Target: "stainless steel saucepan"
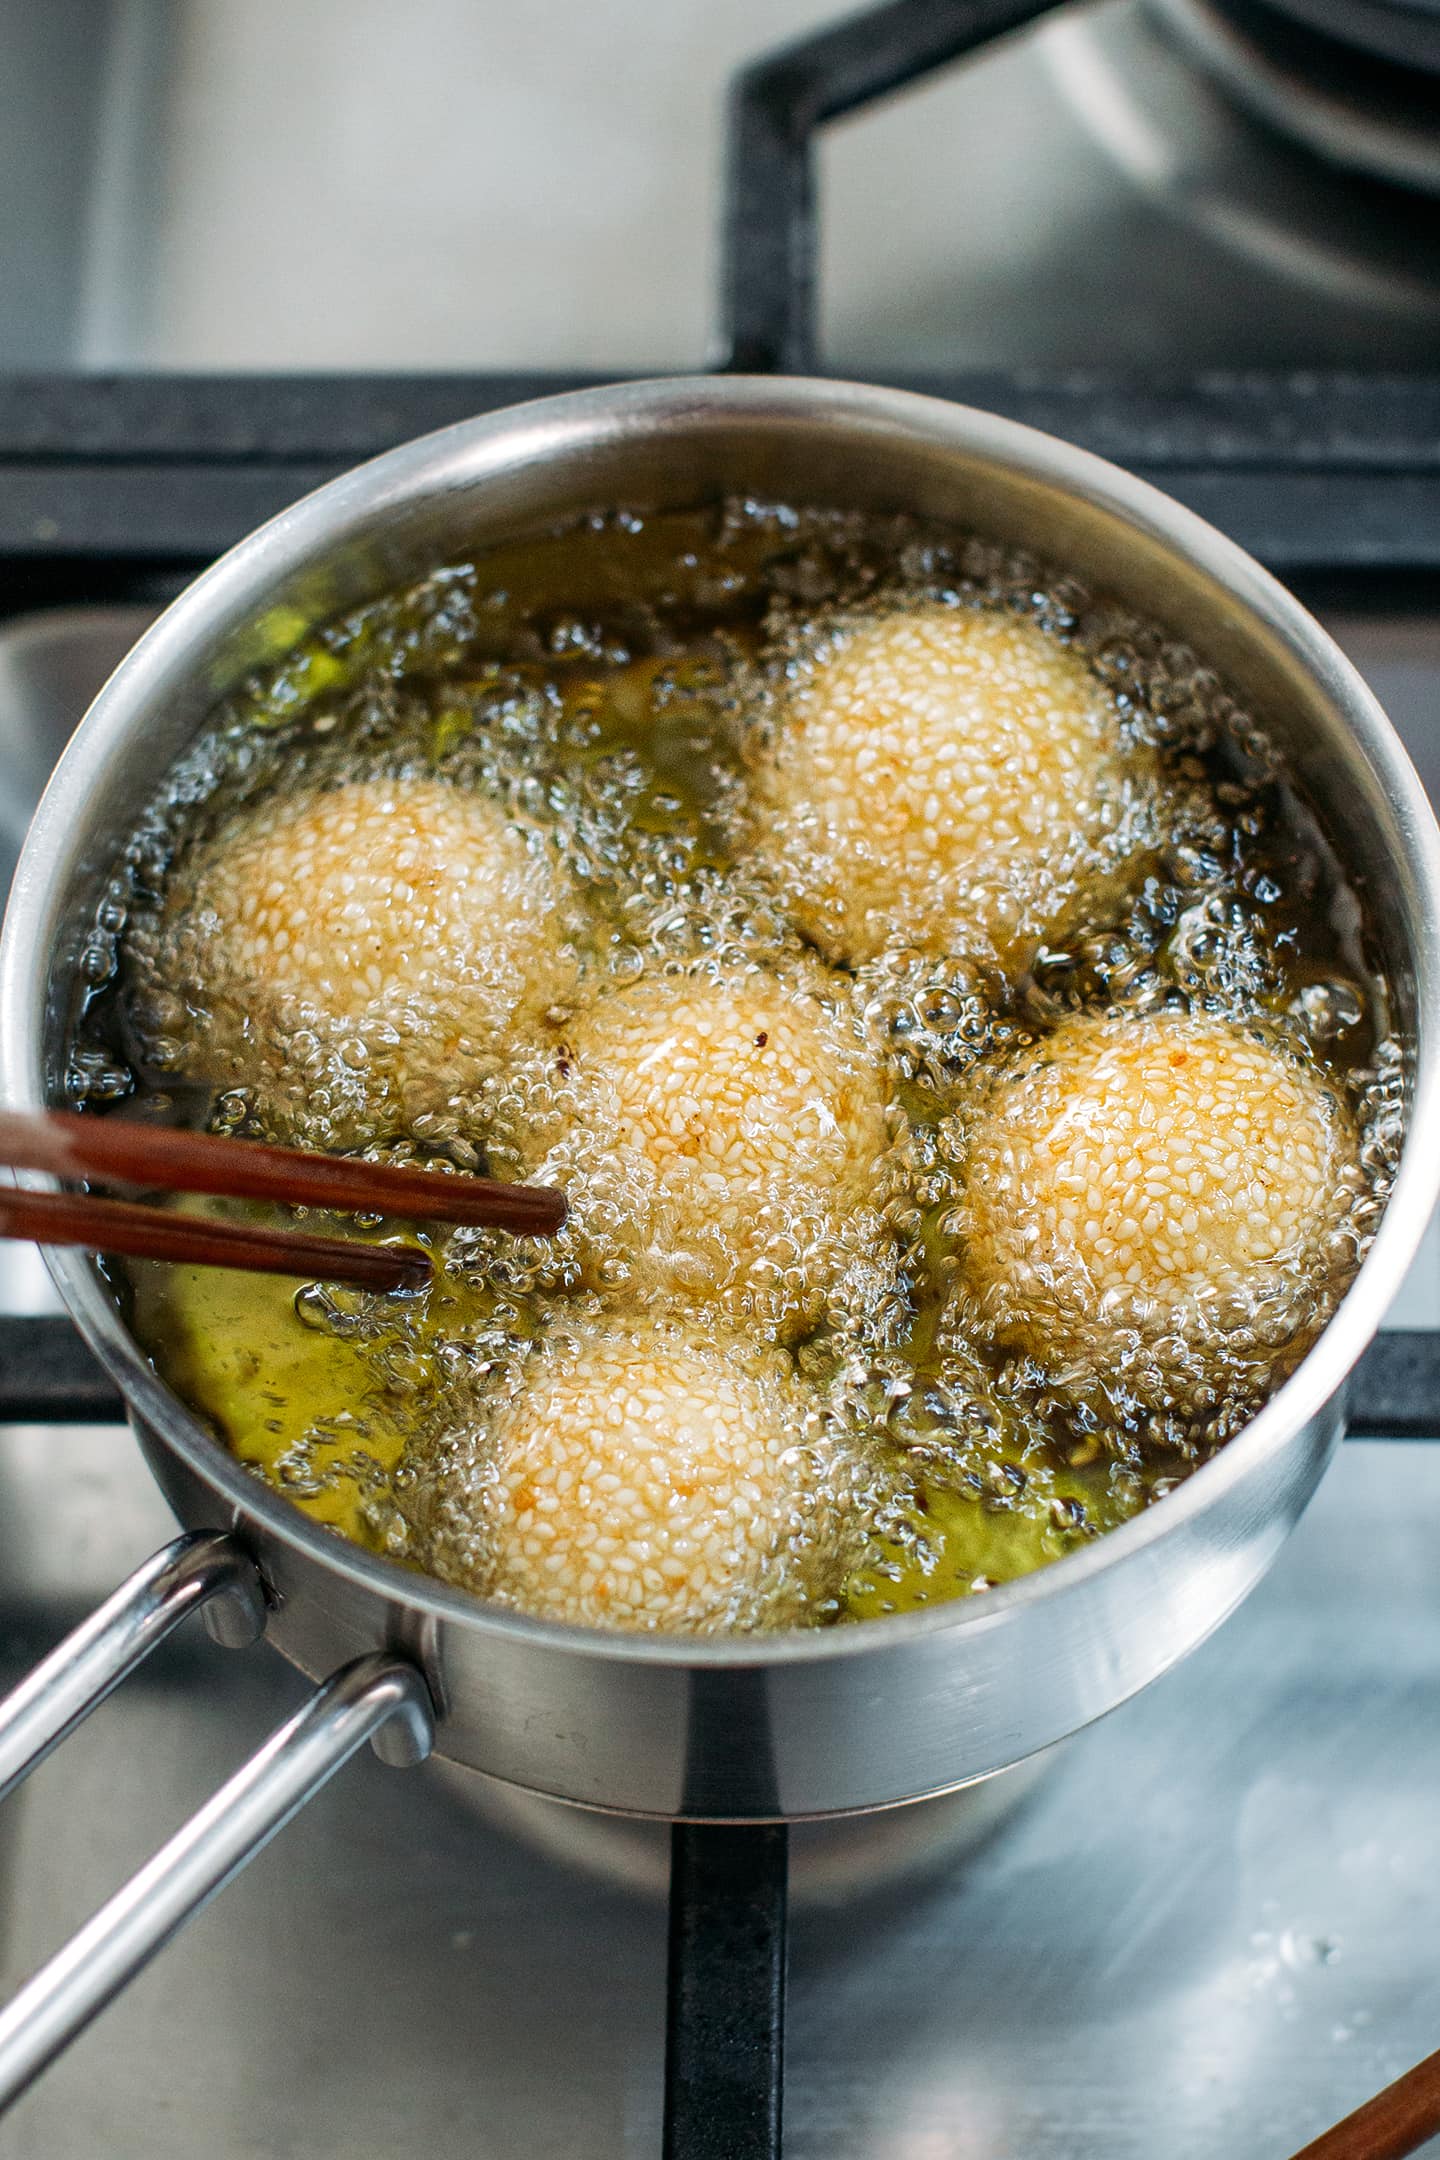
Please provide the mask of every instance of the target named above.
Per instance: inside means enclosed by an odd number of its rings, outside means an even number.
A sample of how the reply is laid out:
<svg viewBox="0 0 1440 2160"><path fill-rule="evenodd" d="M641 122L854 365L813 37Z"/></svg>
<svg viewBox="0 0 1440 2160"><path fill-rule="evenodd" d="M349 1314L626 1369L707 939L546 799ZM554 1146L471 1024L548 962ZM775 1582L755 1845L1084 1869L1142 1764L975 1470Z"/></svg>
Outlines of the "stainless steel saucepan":
<svg viewBox="0 0 1440 2160"><path fill-rule="evenodd" d="M204 1602L225 1639L269 1638L322 1687L304 1710L0 2018L0 2096L16 2089L365 1737L400 1760L438 1754L526 1790L625 1813L678 1819L794 1819L882 1807L950 1789L1014 1764L1119 1704L1194 1647L1253 1588L1310 1497L1343 1426L1343 1384L1398 1286L1440 1190L1440 850L1430 807L1388 722L1356 672L1307 613L1238 548L1165 496L1090 455L988 414L917 396L823 381L735 377L642 383L554 398L456 427L402 448L323 488L242 543L181 596L126 659L80 726L37 814L13 889L0 956L0 1086L10 1108L56 1101L83 936L112 863L161 776L228 690L273 649L277 621L294 634L449 559L600 506L678 509L731 494L925 515L1035 551L1174 632L1220 672L1288 754L1344 862L1365 887L1410 1064L1409 1142L1380 1234L1340 1309L1299 1369L1240 1436L1163 1503L1078 1554L979 1599L879 1622L754 1639L669 1639L580 1631L492 1608L339 1541L245 1473L153 1372L92 1263L71 1251L50 1258L57 1285L86 1339L122 1388L152 1470L190 1536L128 1586L0 1712L0 1789L54 1743L185 1610Z"/></svg>

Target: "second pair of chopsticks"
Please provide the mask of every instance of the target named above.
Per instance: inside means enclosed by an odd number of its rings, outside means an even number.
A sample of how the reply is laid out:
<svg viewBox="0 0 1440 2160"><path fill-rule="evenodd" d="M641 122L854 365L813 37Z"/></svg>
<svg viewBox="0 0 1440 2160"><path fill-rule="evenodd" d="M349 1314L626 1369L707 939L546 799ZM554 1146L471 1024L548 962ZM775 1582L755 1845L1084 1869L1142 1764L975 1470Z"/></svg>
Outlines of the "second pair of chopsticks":
<svg viewBox="0 0 1440 2160"><path fill-rule="evenodd" d="M507 1230L514 1235L548 1236L562 1227L567 1211L564 1195L553 1188L511 1185L476 1176L378 1164L108 1118L57 1112L40 1114L0 1113L0 1165L153 1190L256 1199ZM0 1189L0 1237L27 1238L42 1244L81 1246L94 1251L350 1282L381 1289L423 1286L432 1271L428 1255L415 1246L382 1245L209 1220L87 1194L49 1193Z"/></svg>

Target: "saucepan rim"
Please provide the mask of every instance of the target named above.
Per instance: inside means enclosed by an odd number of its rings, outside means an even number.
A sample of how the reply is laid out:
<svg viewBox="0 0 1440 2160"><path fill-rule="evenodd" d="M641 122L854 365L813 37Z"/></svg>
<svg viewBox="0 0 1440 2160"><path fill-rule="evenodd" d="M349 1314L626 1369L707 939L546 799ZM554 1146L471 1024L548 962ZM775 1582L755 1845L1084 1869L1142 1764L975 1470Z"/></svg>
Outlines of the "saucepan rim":
<svg viewBox="0 0 1440 2160"><path fill-rule="evenodd" d="M1418 778L1382 709L1355 669L1298 601L1233 542L1164 493L1090 453L1013 421L937 398L825 378L662 377L547 397L435 431L350 470L256 529L196 579L144 635L95 699L59 764L32 823L10 897L0 949L0 1095L11 1108L42 1108L42 1035L55 864L65 860L65 835L85 828L96 794L145 709L148 676L260 611L264 593L373 522L388 504L398 509L525 463L544 444L545 457L667 426L801 417L976 456L1087 500L1219 583L1242 610L1300 660L1338 710L1389 800L1405 868L1425 910L1413 951L1417 1020L1407 1133L1399 1173L1376 1240L1339 1308L1303 1362L1243 1431L1162 1501L1078 1551L985 1594L882 1619L766 1635L701 1637L608 1632L550 1622L490 1604L341 1539L258 1481L169 1389L143 1355L88 1256L63 1249L45 1255L66 1307L135 1415L210 1488L242 1529L246 1520L356 1586L432 1621L599 1660L705 1670L777 1667L877 1653L943 1635L959 1645L1023 1607L1064 1596L1157 1546L1251 1478L1337 1394L1394 1296L1440 1193L1440 1145L1424 1152L1418 1135L1440 1130L1440 832Z"/></svg>

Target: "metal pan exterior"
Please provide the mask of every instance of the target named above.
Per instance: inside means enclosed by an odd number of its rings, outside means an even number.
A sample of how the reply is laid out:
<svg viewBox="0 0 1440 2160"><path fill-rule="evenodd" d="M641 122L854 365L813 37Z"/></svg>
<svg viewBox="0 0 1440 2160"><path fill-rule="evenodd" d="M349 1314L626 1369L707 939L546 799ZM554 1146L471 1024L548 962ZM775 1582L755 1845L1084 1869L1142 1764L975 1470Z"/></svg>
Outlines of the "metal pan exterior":
<svg viewBox="0 0 1440 2160"><path fill-rule="evenodd" d="M1397 1288L1440 1189L1440 1152L1418 1140L1440 1117L1440 847L1429 805L1388 723L1356 672L1304 610L1234 545L1163 495L1086 453L991 415L911 394L818 380L727 377L636 383L547 400L455 427L395 451L300 502L227 555L170 608L118 670L79 729L41 805L17 875L0 952L0 1094L16 1109L54 1101L83 927L115 852L166 763L191 739L218 697L266 655L266 624L317 622L439 560L607 504L668 508L732 493L919 513L990 533L1063 564L1196 646L1277 736L1346 862L1369 889L1400 1030L1413 1048L1410 1142L1379 1238L1339 1312L1302 1366L1245 1432L1158 1508L1053 1568L975 1600L887 1622L766 1638L658 1639L564 1629L493 1609L340 1542L247 1475L158 1380L89 1262L57 1253L52 1269L72 1316L125 1393L157 1480L188 1526L239 1529L259 1558L273 1599L272 1639L314 1675L374 1647L401 1650L421 1663L441 1706L440 1753L532 1791L622 1812L700 1819L800 1818L885 1806L963 1784L1027 1757L1132 1695L1204 1638L1256 1583L1311 1495L1343 1425L1343 1383Z"/></svg>

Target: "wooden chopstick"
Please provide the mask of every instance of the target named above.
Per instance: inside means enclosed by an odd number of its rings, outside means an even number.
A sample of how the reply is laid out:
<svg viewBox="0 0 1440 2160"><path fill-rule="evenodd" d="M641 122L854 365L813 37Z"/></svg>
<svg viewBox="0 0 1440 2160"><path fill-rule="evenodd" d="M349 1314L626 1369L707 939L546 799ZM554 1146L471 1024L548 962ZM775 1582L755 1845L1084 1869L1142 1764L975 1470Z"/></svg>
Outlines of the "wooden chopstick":
<svg viewBox="0 0 1440 2160"><path fill-rule="evenodd" d="M500 1228L517 1235L544 1236L559 1231L568 1213L564 1194L553 1188L505 1184L460 1172L447 1173L384 1165L105 1117L56 1112L38 1114L0 1113L0 1164L151 1189L281 1201L347 1211L384 1213L414 1219Z"/></svg>
<svg viewBox="0 0 1440 2160"><path fill-rule="evenodd" d="M1440 2131L1440 2050L1430 2055L1295 2155L1293 2160L1404 2160Z"/></svg>
<svg viewBox="0 0 1440 2160"><path fill-rule="evenodd" d="M0 1187L0 1237L32 1239L43 1245L66 1245L160 1260L349 1282L377 1289L420 1288L431 1278L430 1257L417 1247L380 1245L218 1221L85 1194L50 1193Z"/></svg>

